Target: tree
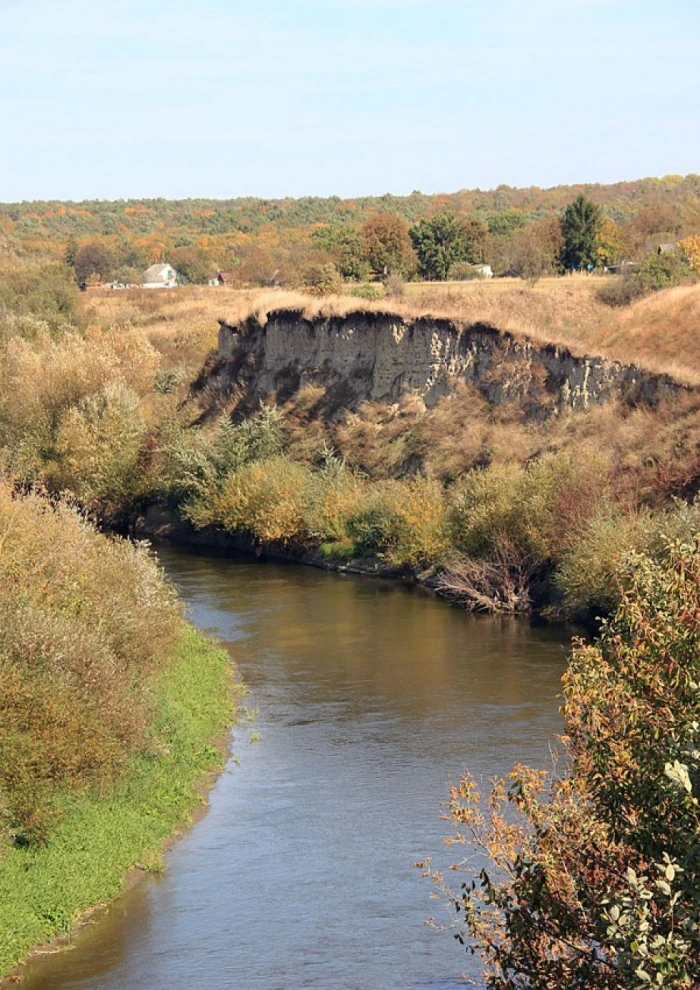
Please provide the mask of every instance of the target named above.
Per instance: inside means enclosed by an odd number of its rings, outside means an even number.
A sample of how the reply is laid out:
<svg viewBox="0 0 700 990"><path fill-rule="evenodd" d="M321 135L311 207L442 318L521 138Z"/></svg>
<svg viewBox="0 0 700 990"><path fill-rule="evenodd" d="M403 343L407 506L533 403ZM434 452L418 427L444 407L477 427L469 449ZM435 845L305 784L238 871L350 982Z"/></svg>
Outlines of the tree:
<svg viewBox="0 0 700 990"><path fill-rule="evenodd" d="M622 229L609 218L604 217L601 222L598 237L597 253L598 263L604 266L613 264L624 256L626 248L626 242Z"/></svg>
<svg viewBox="0 0 700 990"><path fill-rule="evenodd" d="M604 625L596 644L577 641L564 682L567 772L551 775L520 766L494 785L488 805L482 803L474 780L466 776L452 794L449 811L461 842L481 848L494 863L449 895L466 929L458 937L470 936L486 961L486 984L493 990L639 990L653 986L675 990L696 987L700 966L700 692L700 546L696 541L668 545L659 562L641 554L630 554L621 569L622 600L615 616Z"/></svg>
<svg viewBox="0 0 700 990"><path fill-rule="evenodd" d="M108 281L111 276L114 265L114 259L112 253L107 245L100 241L92 241L81 245L75 254L74 268L76 280L80 285L95 277L102 282Z"/></svg>
<svg viewBox="0 0 700 990"><path fill-rule="evenodd" d="M377 213L362 226L362 234L365 257L374 271L379 274L409 274L414 271L416 262L407 222L399 215L388 213Z"/></svg>
<svg viewBox="0 0 700 990"><path fill-rule="evenodd" d="M581 194L565 209L561 222L561 230L564 241L562 256L562 262L567 269L575 269L598 266L599 262L598 251L599 235L602 219L602 211L598 206Z"/></svg>
<svg viewBox="0 0 700 990"><path fill-rule="evenodd" d="M700 235L696 234L682 239L678 244L678 248L687 262L696 274L700 275Z"/></svg>
<svg viewBox="0 0 700 990"><path fill-rule="evenodd" d="M481 221L474 219L464 219L451 212L440 213L429 219L423 219L409 231L418 258L419 270L422 277L428 280L446 280L451 266L458 262L473 264L483 262L487 228Z"/></svg>
<svg viewBox="0 0 700 990"><path fill-rule="evenodd" d="M74 267L78 249L78 243L75 236L71 235L67 241L64 253L64 260L66 265L70 268Z"/></svg>
<svg viewBox="0 0 700 990"><path fill-rule="evenodd" d="M522 278L533 280L549 274L554 274L561 271L561 264L560 260L564 245L560 224L556 218L549 218L532 223L518 231L513 238L510 248L510 263L509 270Z"/></svg>
<svg viewBox="0 0 700 990"><path fill-rule="evenodd" d="M213 265L210 254L204 249L196 245L174 248L169 255L169 260L172 266L189 282L196 284L206 284L211 276Z"/></svg>
<svg viewBox="0 0 700 990"><path fill-rule="evenodd" d="M363 259L363 241L358 231L353 227L337 224L319 227L313 231L311 240L314 246L327 253L335 265L342 278L354 281L365 281L370 275L370 267L367 261Z"/></svg>

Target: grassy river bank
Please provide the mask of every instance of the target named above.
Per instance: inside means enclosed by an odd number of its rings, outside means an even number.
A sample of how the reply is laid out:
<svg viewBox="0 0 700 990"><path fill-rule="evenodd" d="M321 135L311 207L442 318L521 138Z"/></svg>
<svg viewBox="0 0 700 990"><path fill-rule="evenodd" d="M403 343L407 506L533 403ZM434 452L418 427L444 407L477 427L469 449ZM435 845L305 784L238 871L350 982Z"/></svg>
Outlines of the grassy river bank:
<svg viewBox="0 0 700 990"><path fill-rule="evenodd" d="M92 912L122 891L134 869L160 871L164 848L203 803L203 795L212 773L224 767L226 730L233 720L242 691L227 653L201 637L183 621L179 603L146 548L103 536L69 506L52 505L37 496L18 497L0 488L0 592L2 597L0 631L0 977L22 962L32 950L74 931Z"/></svg>

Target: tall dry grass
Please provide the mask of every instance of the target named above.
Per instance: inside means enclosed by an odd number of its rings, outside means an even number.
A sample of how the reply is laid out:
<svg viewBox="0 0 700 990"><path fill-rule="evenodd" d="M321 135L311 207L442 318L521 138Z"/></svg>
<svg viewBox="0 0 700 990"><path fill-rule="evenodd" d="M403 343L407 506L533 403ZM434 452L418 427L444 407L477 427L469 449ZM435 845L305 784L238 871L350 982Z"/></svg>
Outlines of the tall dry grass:
<svg viewBox="0 0 700 990"><path fill-rule="evenodd" d="M355 312L393 315L408 320L433 317L450 319L460 326L483 323L542 344L553 344L567 348L577 355L597 355L636 365L653 372L670 374L678 380L691 385L700 385L700 285L663 290L619 310L612 310L596 297L599 280L578 283L563 276L554 287L532 287L509 280L472 284L467 289L459 285L423 287L400 299L361 300L346 296L311 297L298 292L263 291L257 294L245 293L232 298L225 319L233 326L251 318L264 325L272 312L283 309L298 310L304 318L343 317Z"/></svg>

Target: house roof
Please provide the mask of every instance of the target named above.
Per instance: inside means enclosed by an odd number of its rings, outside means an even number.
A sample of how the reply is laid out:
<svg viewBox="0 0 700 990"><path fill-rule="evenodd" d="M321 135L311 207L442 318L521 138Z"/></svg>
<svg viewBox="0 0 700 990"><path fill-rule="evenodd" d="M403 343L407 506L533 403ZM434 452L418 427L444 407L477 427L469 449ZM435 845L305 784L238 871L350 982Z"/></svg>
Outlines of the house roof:
<svg viewBox="0 0 700 990"><path fill-rule="evenodd" d="M166 281L172 277L169 273L174 270L168 263L158 263L152 265L143 273L142 277L144 282L149 282Z"/></svg>

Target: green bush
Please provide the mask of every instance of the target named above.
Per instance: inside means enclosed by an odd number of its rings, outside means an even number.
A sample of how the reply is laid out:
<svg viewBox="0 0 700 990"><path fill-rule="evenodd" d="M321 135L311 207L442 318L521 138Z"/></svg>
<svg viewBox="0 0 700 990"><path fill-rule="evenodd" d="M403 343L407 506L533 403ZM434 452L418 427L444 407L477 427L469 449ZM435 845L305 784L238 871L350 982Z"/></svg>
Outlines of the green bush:
<svg viewBox="0 0 700 990"><path fill-rule="evenodd" d="M374 285L360 285L349 288L346 293L347 295L372 301L382 298L384 294L380 287Z"/></svg>
<svg viewBox="0 0 700 990"><path fill-rule="evenodd" d="M81 321L78 311L79 292L75 283L65 266L54 264L47 264L0 271L0 315L4 311L19 315L32 315L44 320L53 332L68 324L78 325Z"/></svg>
<svg viewBox="0 0 700 990"><path fill-rule="evenodd" d="M446 276L448 280L459 281L464 281L479 280L484 278L484 274L479 268L472 264L463 261L459 261L452 264L449 269Z"/></svg>
<svg viewBox="0 0 700 990"><path fill-rule="evenodd" d="M680 284L685 281L697 281L697 276L682 254L675 252L669 252L659 253L655 252L648 255L644 260L636 277L639 283L644 290L656 291Z"/></svg>
<svg viewBox="0 0 700 990"><path fill-rule="evenodd" d="M280 456L263 461L253 462L228 475L212 497L201 500L190 508L188 514L196 526L216 525L230 532L246 532L258 542L300 543L307 535L303 514L307 505L310 471Z"/></svg>

